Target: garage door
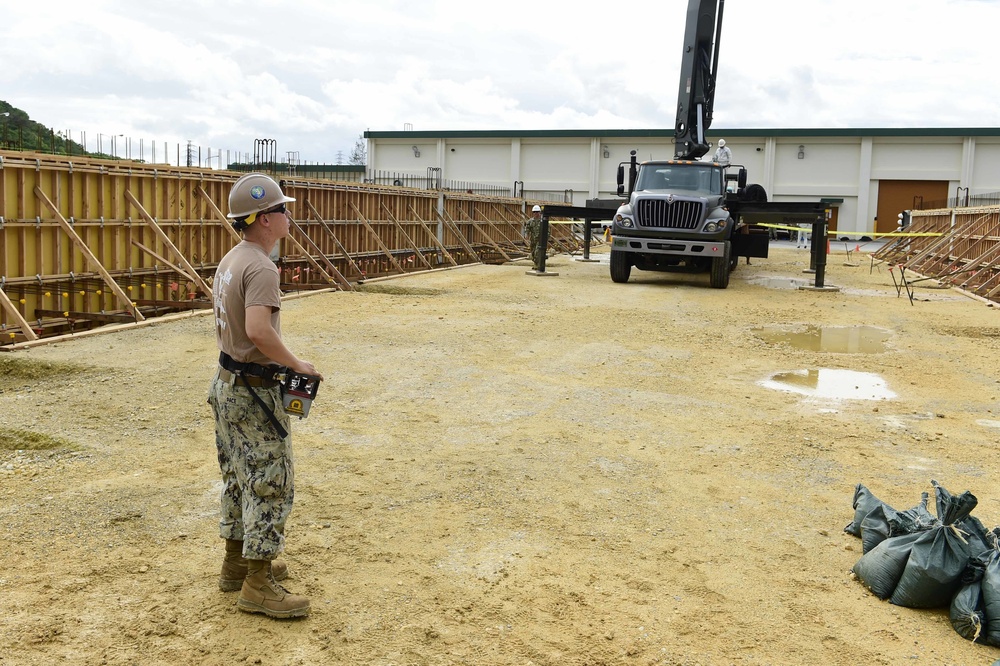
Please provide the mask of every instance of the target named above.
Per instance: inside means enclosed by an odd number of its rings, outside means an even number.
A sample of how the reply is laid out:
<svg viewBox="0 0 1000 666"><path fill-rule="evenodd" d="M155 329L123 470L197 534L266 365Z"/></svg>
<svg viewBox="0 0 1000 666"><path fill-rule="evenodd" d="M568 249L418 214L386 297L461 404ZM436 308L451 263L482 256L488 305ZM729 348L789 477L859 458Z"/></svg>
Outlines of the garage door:
<svg viewBox="0 0 1000 666"><path fill-rule="evenodd" d="M880 180L878 184L878 192L876 232L885 233L895 231L898 224L898 214L904 210L911 210L927 204L938 202L944 204L948 197L948 181L888 180Z"/></svg>

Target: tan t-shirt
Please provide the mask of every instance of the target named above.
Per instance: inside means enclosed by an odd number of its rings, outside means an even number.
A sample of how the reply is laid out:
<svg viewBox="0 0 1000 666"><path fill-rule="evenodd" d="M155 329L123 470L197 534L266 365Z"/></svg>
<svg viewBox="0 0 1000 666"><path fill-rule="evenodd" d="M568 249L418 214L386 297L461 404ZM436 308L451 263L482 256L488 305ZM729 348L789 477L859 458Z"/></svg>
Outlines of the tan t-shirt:
<svg viewBox="0 0 1000 666"><path fill-rule="evenodd" d="M244 240L227 253L218 266L213 285L217 345L220 350L228 354L237 362L252 362L265 365L274 363L258 350L246 333L246 308L250 306L268 306L272 308L271 323L280 336L280 311L281 299L279 271L266 252L257 245Z"/></svg>

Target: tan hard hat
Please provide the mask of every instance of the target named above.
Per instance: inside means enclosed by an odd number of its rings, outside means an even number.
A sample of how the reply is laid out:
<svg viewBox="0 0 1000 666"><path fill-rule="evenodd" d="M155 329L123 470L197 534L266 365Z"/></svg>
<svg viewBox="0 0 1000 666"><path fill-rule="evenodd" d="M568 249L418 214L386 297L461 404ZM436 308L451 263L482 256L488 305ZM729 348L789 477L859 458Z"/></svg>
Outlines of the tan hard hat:
<svg viewBox="0 0 1000 666"><path fill-rule="evenodd" d="M247 225L252 224L258 213L265 211L285 202L292 202L296 200L285 195L278 184L269 176L259 173L251 173L243 176L234 184L229 194L228 202L230 211L227 217L238 220L244 220Z"/></svg>
<svg viewBox="0 0 1000 666"><path fill-rule="evenodd" d="M541 212L541 209L539 205L534 205L532 209L532 212Z"/></svg>

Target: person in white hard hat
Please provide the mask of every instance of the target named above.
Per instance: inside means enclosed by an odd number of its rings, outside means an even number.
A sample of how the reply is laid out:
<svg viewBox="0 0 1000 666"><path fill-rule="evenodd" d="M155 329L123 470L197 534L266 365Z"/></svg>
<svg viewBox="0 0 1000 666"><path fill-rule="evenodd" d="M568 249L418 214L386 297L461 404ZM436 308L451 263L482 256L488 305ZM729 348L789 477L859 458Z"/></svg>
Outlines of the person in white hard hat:
<svg viewBox="0 0 1000 666"><path fill-rule="evenodd" d="M718 147L713 157L713 161L725 167L730 165L732 158L732 154L731 149L726 146L726 141L723 139L719 139Z"/></svg>
<svg viewBox="0 0 1000 666"><path fill-rule="evenodd" d="M539 205L534 205L532 209L531 216L526 222L524 226L525 234L527 237L529 248L529 255L531 258L534 270L538 271L541 264L542 253L544 249L540 248L541 222L541 209Z"/></svg>
<svg viewBox="0 0 1000 666"><path fill-rule="evenodd" d="M294 478L289 418L282 406L281 390L276 376L286 369L323 378L313 364L296 356L282 341L280 318L282 304L279 271L268 255L277 242L289 234L290 221L285 206L296 199L286 196L277 182L265 174L255 173L242 176L233 186L229 196L229 220L244 239L220 260L213 283L216 339L220 355L209 396L216 426L216 446L222 477L220 534L227 544L218 586L224 591L239 591L238 609L277 618L299 617L310 613L309 598L289 593L278 581L287 576L287 565L276 558L284 546L284 526L293 506Z"/></svg>

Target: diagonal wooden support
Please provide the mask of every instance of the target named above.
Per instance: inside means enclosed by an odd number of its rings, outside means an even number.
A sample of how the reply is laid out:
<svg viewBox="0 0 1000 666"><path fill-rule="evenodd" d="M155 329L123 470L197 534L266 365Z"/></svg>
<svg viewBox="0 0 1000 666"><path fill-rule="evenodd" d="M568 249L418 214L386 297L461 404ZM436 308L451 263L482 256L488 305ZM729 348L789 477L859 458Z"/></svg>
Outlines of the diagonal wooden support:
<svg viewBox="0 0 1000 666"><path fill-rule="evenodd" d="M490 206L498 216L501 219L513 228L518 234L517 239L519 243L515 241L514 246L520 251L527 252L528 246L527 240L523 235L521 230L524 228L524 221L523 217L520 221L511 220L504 209L494 204L490 204Z"/></svg>
<svg viewBox="0 0 1000 666"><path fill-rule="evenodd" d="M209 299L214 298L210 288L184 256L168 237L156 221L145 209L142 205L135 197L130 190L126 189L124 195L129 202L139 211L140 215L153 230L158 239L172 252L181 266L185 268L187 274L191 276L196 285L206 294Z"/></svg>
<svg viewBox="0 0 1000 666"><path fill-rule="evenodd" d="M485 220L486 224L498 234L499 234L505 244L511 248L517 250L517 246L500 228L500 227L489 220ZM463 211L459 211L467 218L469 222L475 225L478 224L467 214ZM512 258L503 251L504 256L509 260Z"/></svg>
<svg viewBox="0 0 1000 666"><path fill-rule="evenodd" d="M22 332L28 340L37 340L38 338L27 322L2 289L0 289L0 304L5 312L17 322Z"/></svg>
<svg viewBox="0 0 1000 666"><path fill-rule="evenodd" d="M482 237L486 240L488 244L492 246L494 250L498 252L506 261L511 261L511 257L484 231L478 223L471 219L468 215L461 211L468 221L472 226L474 230L479 232Z"/></svg>
<svg viewBox="0 0 1000 666"><path fill-rule="evenodd" d="M365 226L372 235L383 252L389 259L391 262L401 273L405 273L405 271L375 231L368 221L355 204L351 201L351 206L359 217L359 219Z"/></svg>
<svg viewBox="0 0 1000 666"><path fill-rule="evenodd" d="M286 238L296 249L310 264L314 268L320 273L323 279L329 284L332 284L336 281L328 274L323 269L309 253L303 245L290 234ZM294 223L289 216L289 220ZM298 229L296 224L296 229Z"/></svg>
<svg viewBox="0 0 1000 666"><path fill-rule="evenodd" d="M429 269L433 268L421 252L417 245L407 233L399 221L395 218L390 210L380 201L382 207L388 215L390 220L394 223L397 229L406 241L414 250L421 262Z"/></svg>
<svg viewBox="0 0 1000 666"><path fill-rule="evenodd" d="M454 233L465 250L467 252L478 261L482 261L481 259L459 228L446 212L442 212L438 214L438 216L442 223Z"/></svg>
<svg viewBox="0 0 1000 666"><path fill-rule="evenodd" d="M146 253L150 255L158 261L163 263L182 276L190 280L194 280L185 270L172 263L149 248L132 239L131 244Z"/></svg>
<svg viewBox="0 0 1000 666"><path fill-rule="evenodd" d="M948 256L952 245L956 236L968 236L976 223L972 220L966 220L948 231L939 238L928 241L927 247L909 258L906 262L908 268L916 272L921 272L924 264L935 259L937 255Z"/></svg>
<svg viewBox="0 0 1000 666"><path fill-rule="evenodd" d="M210 207L234 240L238 243L242 241L240 234L233 229L230 219L217 207L212 199L201 186L198 186L196 191L209 205Z"/></svg>
<svg viewBox="0 0 1000 666"><path fill-rule="evenodd" d="M336 281L341 288L348 291L354 289L347 280L329 260L323 252L307 233L300 227L296 221L289 216L290 223L306 240L308 244L318 255L326 265L329 270L330 275L320 269L321 272L330 283Z"/></svg>
<svg viewBox="0 0 1000 666"><path fill-rule="evenodd" d="M86 259L90 267L98 271L107 286L118 298L125 309L131 312L136 321L144 321L145 319L135 306L130 298L121 288L68 222L61 214L58 209L37 184L34 188L35 194L55 216L60 225Z"/></svg>
<svg viewBox="0 0 1000 666"><path fill-rule="evenodd" d="M973 265L989 266L995 263L1000 249L1000 245L996 245L995 238L988 233L991 224L991 220L996 216L996 212L989 212L975 219L975 224L979 227L970 231L969 236L965 239L968 243L967 248L960 254L948 253L942 267L938 272L942 274L950 273L964 266Z"/></svg>
<svg viewBox="0 0 1000 666"><path fill-rule="evenodd" d="M572 234L572 225L568 224L559 224L553 225L550 219L550 228L554 227L560 231L560 235L554 238L567 254L573 254L574 251L579 249L580 244L578 238Z"/></svg>
<svg viewBox="0 0 1000 666"><path fill-rule="evenodd" d="M311 213L314 217L328 233L342 253L344 254L347 260L360 276L363 272L340 241L332 229L322 217L316 208L308 200L304 203L309 209ZM349 290L354 290L351 285Z"/></svg>
<svg viewBox="0 0 1000 666"><path fill-rule="evenodd" d="M442 242L438 239L436 234L411 206L409 206L410 212L426 232L431 240L438 248L449 262L454 266L458 266L458 262L453 257Z"/></svg>

